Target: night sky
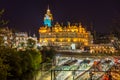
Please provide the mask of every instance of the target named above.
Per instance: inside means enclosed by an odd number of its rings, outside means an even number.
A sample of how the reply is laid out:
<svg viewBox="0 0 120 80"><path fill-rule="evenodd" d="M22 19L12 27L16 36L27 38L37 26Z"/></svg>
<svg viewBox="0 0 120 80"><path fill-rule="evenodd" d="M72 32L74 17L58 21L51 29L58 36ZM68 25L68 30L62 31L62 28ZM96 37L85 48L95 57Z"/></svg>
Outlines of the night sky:
<svg viewBox="0 0 120 80"><path fill-rule="evenodd" d="M120 0L0 0L0 9L5 9L5 12L4 17L9 20L9 24L8 27L10 28L14 28L20 31L24 31L29 32L32 34L38 34L38 31L39 27L43 25L43 19L44 15L46 12L47 6L49 5L51 12L53 15L54 23L57 22L62 23L62 21L65 25L68 21L70 21L72 25L72 23L77 23L82 22L83 25L87 25L88 27L91 23L92 24L96 31L101 32L107 32L109 31L109 27L112 23L112 20L116 18L118 16L120 16L120 4L118 1Z"/></svg>

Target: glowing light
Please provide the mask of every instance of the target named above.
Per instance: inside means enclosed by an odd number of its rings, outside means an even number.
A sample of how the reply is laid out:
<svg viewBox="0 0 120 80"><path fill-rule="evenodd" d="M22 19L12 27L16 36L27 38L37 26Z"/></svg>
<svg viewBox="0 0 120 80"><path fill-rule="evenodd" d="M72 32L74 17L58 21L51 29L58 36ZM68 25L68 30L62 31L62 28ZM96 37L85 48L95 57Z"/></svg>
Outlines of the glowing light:
<svg viewBox="0 0 120 80"><path fill-rule="evenodd" d="M44 20L44 25L49 27L53 26L51 24L51 22L53 18L51 12L50 14L50 9L48 7L47 12L45 15Z"/></svg>
<svg viewBox="0 0 120 80"><path fill-rule="evenodd" d="M48 20L47 17L44 21L44 25L50 27L51 27L51 21L48 17Z"/></svg>
<svg viewBox="0 0 120 80"><path fill-rule="evenodd" d="M52 39L53 43L55 40L56 39Z"/></svg>
<svg viewBox="0 0 120 80"><path fill-rule="evenodd" d="M68 39L68 42L70 42L70 39Z"/></svg>
<svg viewBox="0 0 120 80"><path fill-rule="evenodd" d="M74 42L78 41L76 40L78 39L73 39Z"/></svg>
<svg viewBox="0 0 120 80"><path fill-rule="evenodd" d="M62 42L64 40L62 39L58 39Z"/></svg>

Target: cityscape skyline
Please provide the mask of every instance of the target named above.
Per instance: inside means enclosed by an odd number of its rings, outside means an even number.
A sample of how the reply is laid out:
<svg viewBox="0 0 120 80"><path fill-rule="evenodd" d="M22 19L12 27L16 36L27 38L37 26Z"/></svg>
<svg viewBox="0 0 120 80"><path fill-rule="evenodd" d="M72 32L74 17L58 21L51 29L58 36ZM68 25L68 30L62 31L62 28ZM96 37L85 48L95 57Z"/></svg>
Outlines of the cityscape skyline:
<svg viewBox="0 0 120 80"><path fill-rule="evenodd" d="M117 0L109 0L103 1L105 0L100 1L96 1L94 0L90 1L86 0L84 1L78 0L74 1L70 0L64 1L52 1L48 0L34 1L14 1L16 0L11 1L7 1L1 0L0 10L1 9L5 8L5 12L4 17L9 20L9 24L8 27L18 29L16 30L31 32L29 33L35 34L33 33L38 34L38 30L40 26L43 26L44 15L46 12L48 6L49 4L51 12L53 15L53 22L56 23L54 22L64 23L65 26L69 20L72 23L77 23L82 22L82 24L86 26L90 26L92 24L96 31L101 32L108 32L110 27L112 24L113 19L114 19L118 16L119 16L120 9L119 8L119 4Z"/></svg>
<svg viewBox="0 0 120 80"><path fill-rule="evenodd" d="M60 0L34 0L36 1L30 0L0 0L0 80L120 80L120 9L118 0Z"/></svg>

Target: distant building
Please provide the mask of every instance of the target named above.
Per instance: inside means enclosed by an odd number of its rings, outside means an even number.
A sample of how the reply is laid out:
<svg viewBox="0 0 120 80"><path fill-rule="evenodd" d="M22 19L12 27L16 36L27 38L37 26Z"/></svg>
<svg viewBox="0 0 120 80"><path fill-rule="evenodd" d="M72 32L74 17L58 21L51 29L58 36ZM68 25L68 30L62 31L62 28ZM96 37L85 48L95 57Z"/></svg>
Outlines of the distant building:
<svg viewBox="0 0 120 80"><path fill-rule="evenodd" d="M113 44L113 46L114 46L116 50L120 50L120 40L118 38L114 37L112 37L111 40L111 44Z"/></svg>
<svg viewBox="0 0 120 80"><path fill-rule="evenodd" d="M3 28L0 28L0 38L2 42L0 45L5 45L3 46L11 47L12 46L12 42L13 36L12 30L11 30L7 27Z"/></svg>
<svg viewBox="0 0 120 80"><path fill-rule="evenodd" d="M44 26L41 26L39 29L39 42L41 46L56 46L56 49L58 45L58 49L64 49L62 50L69 49L79 49L90 52L91 53L115 53L116 51L115 45L118 49L119 43L117 39L117 44L115 39L113 42L113 36L112 36L101 34L96 38L96 34L94 34L94 36L95 40L93 40L93 36L90 31L87 31L85 27L79 23L79 26L78 24L72 25L71 25L69 21L67 25L68 26L63 26L63 24L59 24L57 21L57 23L53 25L51 24L51 20L53 20L52 14L50 13L50 9L48 8L44 18ZM93 41L96 41L94 43L93 45ZM95 33L94 31L93 33Z"/></svg>
<svg viewBox="0 0 120 80"><path fill-rule="evenodd" d="M96 44L101 44L102 43L107 44L111 42L111 40L112 36L110 34L106 33L98 33L97 32L96 37L93 42Z"/></svg>
<svg viewBox="0 0 120 80"><path fill-rule="evenodd" d="M90 53L115 53L116 51L115 47L111 44L92 44L90 47Z"/></svg>
<svg viewBox="0 0 120 80"><path fill-rule="evenodd" d="M73 26L69 25L66 27L61 26L61 25L57 23L53 26L51 27L53 28L51 28L44 26L40 27L39 32L40 36L39 41L41 44L50 45L72 45L70 44L75 43L77 45L86 46L92 43L93 39L93 38L90 32L88 31L83 27L82 26L82 25L77 26Z"/></svg>
<svg viewBox="0 0 120 80"><path fill-rule="evenodd" d="M14 39L13 48L25 48L27 45L28 36L27 32L18 32L14 33Z"/></svg>
<svg viewBox="0 0 120 80"><path fill-rule="evenodd" d="M27 48L28 44L27 43L28 39L31 39L35 41L35 45L37 46L37 38L34 34L33 37L29 37L27 33L28 32L16 32L14 35L14 39L13 48L17 48L17 50L21 50L22 49L23 50ZM35 46L35 48L36 48L36 47Z"/></svg>
<svg viewBox="0 0 120 80"><path fill-rule="evenodd" d="M46 23L47 21L46 21L47 19L51 21L52 19L52 14L50 14L50 10L48 7L47 14L45 14L44 21L45 24L39 28L39 36L40 34L39 40L40 44L44 45L61 46L72 46L70 45L74 43L76 46L86 46L92 43L93 41L93 37L90 32L85 29L81 24L77 25L70 25L70 24L69 22L67 26L59 25L61 24L57 23L54 25L49 25L50 22L48 20L48 24Z"/></svg>

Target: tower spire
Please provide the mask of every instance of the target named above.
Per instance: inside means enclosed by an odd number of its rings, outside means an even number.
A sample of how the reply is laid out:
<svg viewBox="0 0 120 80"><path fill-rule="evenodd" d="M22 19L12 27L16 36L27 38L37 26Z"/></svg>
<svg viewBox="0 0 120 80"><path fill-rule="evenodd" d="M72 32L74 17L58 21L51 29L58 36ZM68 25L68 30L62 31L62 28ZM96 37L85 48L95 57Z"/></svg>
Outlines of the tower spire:
<svg viewBox="0 0 120 80"><path fill-rule="evenodd" d="M49 16L50 12L49 6L48 4L47 13Z"/></svg>
<svg viewBox="0 0 120 80"><path fill-rule="evenodd" d="M53 19L52 15L49 8L49 4L47 10L47 11L44 17L44 25L50 27L52 26L51 23Z"/></svg>
<svg viewBox="0 0 120 80"><path fill-rule="evenodd" d="M49 8L49 4L48 6L48 9L46 10L51 10Z"/></svg>

